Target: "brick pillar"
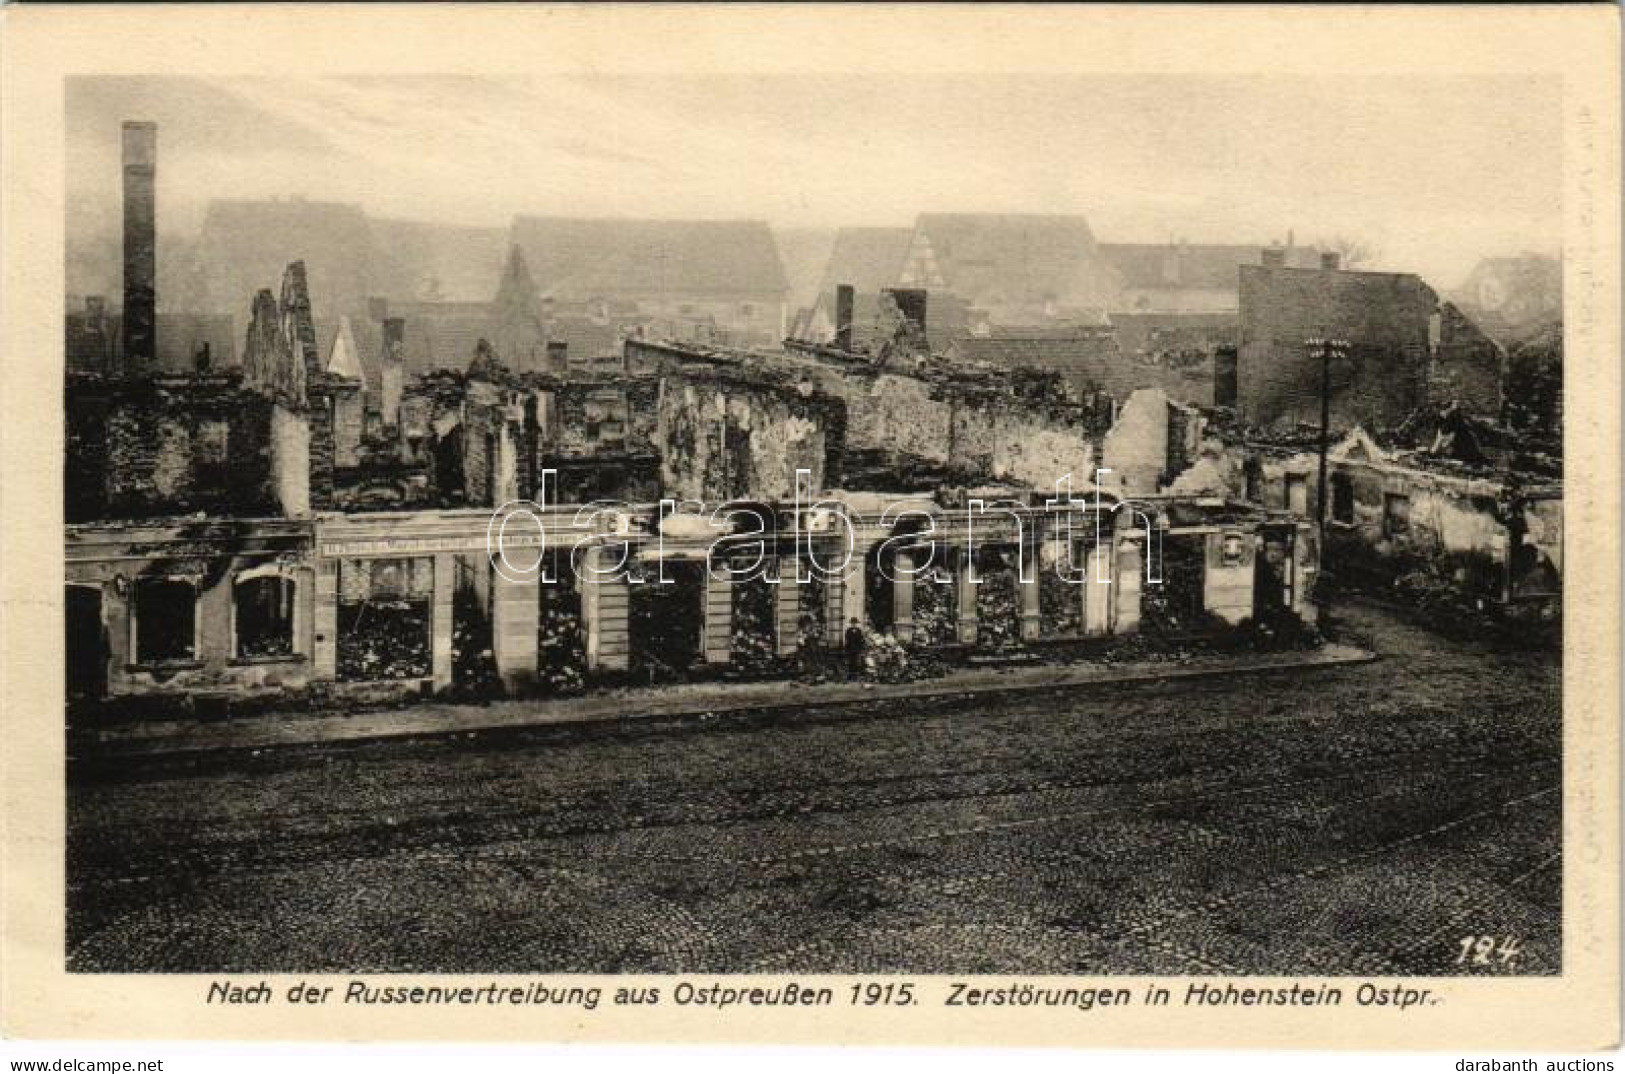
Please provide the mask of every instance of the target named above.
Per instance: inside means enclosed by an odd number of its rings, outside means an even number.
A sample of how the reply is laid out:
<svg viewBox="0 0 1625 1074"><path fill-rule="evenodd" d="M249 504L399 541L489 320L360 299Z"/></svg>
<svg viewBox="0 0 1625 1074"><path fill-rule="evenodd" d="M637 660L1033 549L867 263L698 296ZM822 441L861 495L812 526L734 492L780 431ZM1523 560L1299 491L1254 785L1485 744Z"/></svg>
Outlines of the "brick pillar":
<svg viewBox="0 0 1625 1074"><path fill-rule="evenodd" d="M954 580L956 596L956 639L962 644L975 644L978 638L977 593L976 585L972 581L972 567L968 549L959 549L957 567Z"/></svg>
<svg viewBox="0 0 1625 1074"><path fill-rule="evenodd" d="M582 620L586 635L586 663L589 671L622 672L630 668L629 617L630 587L624 576L608 579L591 572L605 565L608 550L600 546L587 549L579 582L582 604Z"/></svg>
<svg viewBox="0 0 1625 1074"><path fill-rule="evenodd" d="M893 595L893 632L900 642L906 644L912 642L914 635L913 604L915 579L913 573L915 562L913 552L901 551L896 554L894 562Z"/></svg>
<svg viewBox="0 0 1625 1074"><path fill-rule="evenodd" d="M1318 608L1311 598L1319 567L1318 557L1325 552L1318 547L1315 532L1308 526L1300 526L1295 531L1290 553L1290 576L1292 588L1292 609L1304 622L1312 624L1317 620Z"/></svg>
<svg viewBox="0 0 1625 1074"><path fill-rule="evenodd" d="M857 618L860 624L867 625L866 592L867 549L863 549L863 556L854 550L853 559L843 587L842 607L839 628L843 636L851 618Z"/></svg>
<svg viewBox="0 0 1625 1074"><path fill-rule="evenodd" d="M733 581L728 575L707 569L704 593L702 645L706 664L718 665L730 663L731 656Z"/></svg>
<svg viewBox="0 0 1625 1074"><path fill-rule="evenodd" d="M1087 579L1081 586L1083 606L1083 631L1086 636L1101 636L1111 633L1111 614L1110 603L1114 595L1114 589L1109 580L1112 576L1111 542L1106 540L1092 546L1084 559L1084 566L1087 571Z"/></svg>
<svg viewBox="0 0 1625 1074"><path fill-rule="evenodd" d="M825 578L824 595L825 606L824 623L825 643L833 647L839 647L843 644L845 631L847 624L843 614L846 604L846 582L838 577Z"/></svg>
<svg viewBox="0 0 1625 1074"><path fill-rule="evenodd" d="M1037 545L1023 550L1023 554L1031 557L1025 561L1031 566L1030 578L1021 581L1018 573L1018 587L1020 602L1020 638L1024 641L1038 640L1042 632L1042 624L1039 577L1040 565Z"/></svg>
<svg viewBox="0 0 1625 1074"><path fill-rule="evenodd" d="M452 685L452 632L454 611L455 555L451 553L440 553L433 556L433 598L431 610L431 671L433 687L437 692Z"/></svg>
<svg viewBox="0 0 1625 1074"><path fill-rule="evenodd" d="M503 577L500 571L493 569L490 573L492 592L492 607L493 649L497 670L506 690L511 691L534 684L538 669L539 583L534 577L527 581L514 581Z"/></svg>
<svg viewBox="0 0 1625 1074"><path fill-rule="evenodd" d="M1137 632L1141 615L1142 551L1138 542L1119 538L1116 553L1116 571L1114 585L1116 592L1114 633L1122 635Z"/></svg>
<svg viewBox="0 0 1625 1074"><path fill-rule="evenodd" d="M338 560L329 558L318 559L314 578L312 679L318 681L331 681L337 678Z"/></svg>
<svg viewBox="0 0 1625 1074"><path fill-rule="evenodd" d="M794 563L781 558L777 565L777 572L780 582L775 588L776 654L781 657L795 656L799 649L801 604L801 587L794 578Z"/></svg>

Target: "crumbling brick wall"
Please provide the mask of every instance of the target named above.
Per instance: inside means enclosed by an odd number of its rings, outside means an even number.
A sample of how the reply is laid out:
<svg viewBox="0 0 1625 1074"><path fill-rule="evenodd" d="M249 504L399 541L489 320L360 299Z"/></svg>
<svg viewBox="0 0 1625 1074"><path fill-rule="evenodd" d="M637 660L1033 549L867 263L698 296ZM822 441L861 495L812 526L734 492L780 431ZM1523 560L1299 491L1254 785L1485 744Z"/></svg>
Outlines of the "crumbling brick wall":
<svg viewBox="0 0 1625 1074"><path fill-rule="evenodd" d="M242 388L233 376L70 387L67 403L66 470L75 487L69 496L80 521L90 517L139 518L191 513L261 515L275 512L270 465L270 402Z"/></svg>
<svg viewBox="0 0 1625 1074"><path fill-rule="evenodd" d="M665 496L716 503L735 498L790 499L795 495L797 469L808 470L815 489L825 484L827 457L826 430L834 401L815 394L806 395L767 380L713 370L669 370L663 382L659 402L662 489Z"/></svg>
<svg viewBox="0 0 1625 1074"><path fill-rule="evenodd" d="M1439 340L1430 366L1428 388L1430 401L1440 405L1458 404L1471 413L1494 420L1499 418L1502 412L1506 364L1505 351L1450 302L1440 306Z"/></svg>
<svg viewBox="0 0 1625 1074"><path fill-rule="evenodd" d="M351 469L359 465L360 460L364 415L362 397L359 385L333 385L330 389L334 402L334 466L339 469Z"/></svg>
<svg viewBox="0 0 1625 1074"><path fill-rule="evenodd" d="M1319 422L1323 364L1318 350L1306 342L1312 338L1340 338L1350 342L1346 359L1333 359L1331 377L1331 414L1334 427L1397 425L1426 399L1431 318L1437 307L1437 295L1418 277L1407 274L1350 272L1243 265L1240 269L1241 330L1237 371L1238 406L1245 419L1258 426Z"/></svg>
<svg viewBox="0 0 1625 1074"><path fill-rule="evenodd" d="M319 510L331 509L335 502L335 410L331 395L319 391L310 397L310 404L304 412L308 425L309 492L312 508Z"/></svg>

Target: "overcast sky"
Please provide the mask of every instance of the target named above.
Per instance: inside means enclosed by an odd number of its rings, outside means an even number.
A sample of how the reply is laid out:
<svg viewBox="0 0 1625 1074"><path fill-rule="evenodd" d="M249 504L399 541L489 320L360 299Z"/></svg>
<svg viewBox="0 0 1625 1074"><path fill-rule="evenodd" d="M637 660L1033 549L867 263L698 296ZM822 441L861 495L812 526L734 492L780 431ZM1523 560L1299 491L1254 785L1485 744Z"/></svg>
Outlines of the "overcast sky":
<svg viewBox="0 0 1625 1074"><path fill-rule="evenodd" d="M1386 79L1114 76L1041 78L820 76L500 79L401 77L336 80L109 78L71 80L67 96L69 229L102 227L118 219L118 125L124 118L158 121L161 230L193 231L209 197L292 195L360 203L371 214L502 226L516 213L767 219L776 226L907 225L919 211L1081 213L1102 241L1262 242L1294 231L1299 242L1354 236L1377 250L1381 267L1419 271L1440 287L1454 287L1479 257L1531 250L1556 253L1561 239L1560 87L1556 81L1525 78Z"/></svg>

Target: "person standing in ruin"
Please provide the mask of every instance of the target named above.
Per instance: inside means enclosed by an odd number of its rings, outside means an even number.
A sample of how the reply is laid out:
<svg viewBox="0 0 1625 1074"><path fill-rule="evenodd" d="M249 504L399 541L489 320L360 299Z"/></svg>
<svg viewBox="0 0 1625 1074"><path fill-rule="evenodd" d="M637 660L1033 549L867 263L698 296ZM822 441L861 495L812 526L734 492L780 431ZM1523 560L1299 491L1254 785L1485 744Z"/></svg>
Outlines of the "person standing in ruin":
<svg viewBox="0 0 1625 1074"><path fill-rule="evenodd" d="M859 678L862 673L867 640L858 618L852 617L844 635L844 644L849 678Z"/></svg>

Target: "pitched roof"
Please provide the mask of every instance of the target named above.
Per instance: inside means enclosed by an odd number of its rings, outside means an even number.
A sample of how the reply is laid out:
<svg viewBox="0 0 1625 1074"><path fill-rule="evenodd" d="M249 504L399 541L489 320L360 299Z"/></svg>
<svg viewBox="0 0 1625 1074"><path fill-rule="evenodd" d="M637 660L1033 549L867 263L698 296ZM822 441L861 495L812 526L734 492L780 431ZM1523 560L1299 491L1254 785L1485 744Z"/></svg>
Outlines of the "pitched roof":
<svg viewBox="0 0 1625 1074"><path fill-rule="evenodd" d="M443 301L488 301L496 290L508 243L507 229L496 227L468 227L393 219L372 219L370 225L375 255L374 293L402 300L420 298Z"/></svg>
<svg viewBox="0 0 1625 1074"><path fill-rule="evenodd" d="M988 308L1054 303L1076 306L1098 305L1109 277L1097 254L1094 237L1084 217L1071 215L952 214L924 213L917 218L912 246L903 279L910 286L946 287L975 305Z"/></svg>
<svg viewBox="0 0 1625 1074"><path fill-rule="evenodd" d="M580 300L617 295L707 295L784 294L789 288L772 233L765 222L748 220L714 221L600 219L520 216L513 221L512 238L522 249L542 294L565 300Z"/></svg>
<svg viewBox="0 0 1625 1074"><path fill-rule="evenodd" d="M327 350L328 356L324 367L328 373L354 380L364 380L364 375L355 338L349 317L345 316L340 319L332 341Z"/></svg>
<svg viewBox="0 0 1625 1074"><path fill-rule="evenodd" d="M836 234L831 252L819 284L817 299L819 303L833 303L833 291L838 284L850 284L859 292L878 292L881 288L897 286L907 257L913 230L906 228L841 228Z"/></svg>
<svg viewBox="0 0 1625 1074"><path fill-rule="evenodd" d="M1112 269L1120 287L1139 290L1186 289L1215 290L1238 290L1238 267L1243 264L1257 265L1262 263L1262 245L1166 243L1156 244L1103 244L1099 246L1100 254ZM1315 247L1283 247L1286 267L1314 268L1319 266L1319 252Z"/></svg>
<svg viewBox="0 0 1625 1074"><path fill-rule="evenodd" d="M358 205L295 199L263 200L215 200L207 208L197 248L201 311L247 317L258 289L276 285L290 261L303 261L308 269L310 301L318 318L360 311L368 295L376 292L373 282L374 262L368 221Z"/></svg>

